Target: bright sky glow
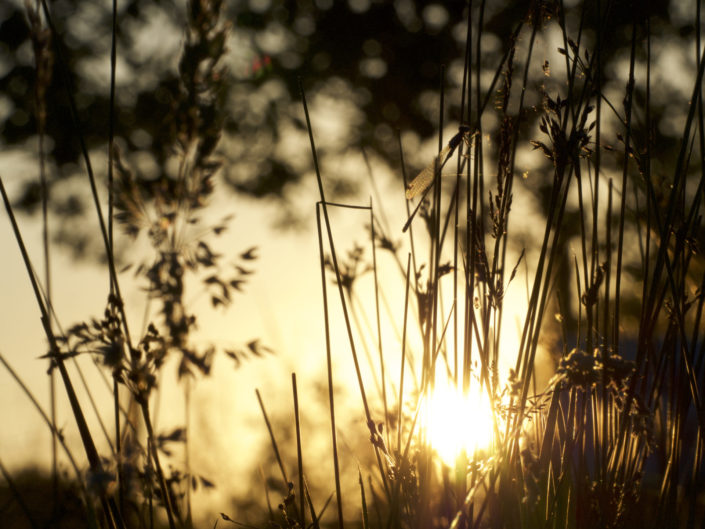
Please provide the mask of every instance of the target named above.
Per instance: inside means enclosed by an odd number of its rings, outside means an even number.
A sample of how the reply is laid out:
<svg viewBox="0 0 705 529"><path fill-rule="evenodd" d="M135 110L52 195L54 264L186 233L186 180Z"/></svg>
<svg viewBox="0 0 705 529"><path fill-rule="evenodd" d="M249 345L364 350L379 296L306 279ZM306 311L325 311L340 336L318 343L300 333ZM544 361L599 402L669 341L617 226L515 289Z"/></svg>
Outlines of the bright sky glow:
<svg viewBox="0 0 705 529"><path fill-rule="evenodd" d="M462 389L455 387L451 381L438 381L435 387L422 405L420 421L428 442L443 463L449 466L454 466L457 459L463 451L470 456L478 450L486 448L491 444L493 431L493 422L491 406L485 391L480 392L479 384L475 383L469 394L464 395Z"/></svg>

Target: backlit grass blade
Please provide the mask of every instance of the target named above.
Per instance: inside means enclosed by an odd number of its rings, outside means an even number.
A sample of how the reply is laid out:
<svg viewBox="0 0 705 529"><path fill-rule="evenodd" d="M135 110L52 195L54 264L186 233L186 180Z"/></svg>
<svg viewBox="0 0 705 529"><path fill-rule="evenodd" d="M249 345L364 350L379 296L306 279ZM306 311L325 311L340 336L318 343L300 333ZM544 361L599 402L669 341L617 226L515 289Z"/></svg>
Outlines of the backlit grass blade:
<svg viewBox="0 0 705 529"><path fill-rule="evenodd" d="M461 125L458 132L432 161L429 165L424 168L407 186L406 191L406 198L411 199L423 193L431 184L436 176L450 158L460 143L467 135L470 129L465 125Z"/></svg>

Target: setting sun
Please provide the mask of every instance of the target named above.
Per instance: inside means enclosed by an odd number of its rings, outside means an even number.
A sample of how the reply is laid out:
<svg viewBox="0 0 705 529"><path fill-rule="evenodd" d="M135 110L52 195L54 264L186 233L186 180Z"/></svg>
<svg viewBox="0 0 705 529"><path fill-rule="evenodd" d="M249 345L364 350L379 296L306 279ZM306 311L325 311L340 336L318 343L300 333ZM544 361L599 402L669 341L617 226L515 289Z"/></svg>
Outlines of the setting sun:
<svg viewBox="0 0 705 529"><path fill-rule="evenodd" d="M478 450L486 448L491 444L493 435L493 423L491 406L486 393L480 389L477 383L467 395L450 381L441 381L436 383L435 388L426 396L422 405L420 421L428 443L436 452L443 463L452 467L463 452L471 456Z"/></svg>

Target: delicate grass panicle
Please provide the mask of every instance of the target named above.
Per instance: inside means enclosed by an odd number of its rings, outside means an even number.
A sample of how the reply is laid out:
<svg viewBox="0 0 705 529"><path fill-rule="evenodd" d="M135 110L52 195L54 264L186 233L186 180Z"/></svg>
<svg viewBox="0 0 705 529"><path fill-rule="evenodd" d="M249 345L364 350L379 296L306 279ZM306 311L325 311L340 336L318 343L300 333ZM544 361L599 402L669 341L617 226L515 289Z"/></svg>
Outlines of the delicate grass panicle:
<svg viewBox="0 0 705 529"><path fill-rule="evenodd" d="M703 311L705 282L702 212L705 184L705 123L701 93L705 58L702 53L699 3L694 24L697 65L676 151L654 170L657 126L652 110L652 21L634 5L625 47L615 25L618 3L605 0L566 7L563 2L530 1L503 42L501 61L487 65L483 51L486 1L469 2L462 84L458 94L446 94L441 75L437 157L409 179L400 135L401 198L407 197L407 219L395 219L395 229L376 213L382 204L346 205L327 201L315 143L316 130L301 83L302 102L320 197L316 205L331 442L330 482L310 484L305 458L306 406L300 406L296 377L292 375L296 461L287 461L259 392L258 397L281 477L281 502L262 523L286 529L347 525L387 528L692 528L705 523L705 432ZM186 40L178 68L180 84L173 98L173 150L178 161L176 174L144 191L129 164L130 153L119 153L110 137L109 224L105 228L89 158L84 155L107 255L111 291L103 317L61 332L52 312L49 278L39 285L2 183L0 187L37 298L50 346L51 373L58 371L68 395L91 470L85 479L71 453L89 525L112 527L191 527L190 489L213 484L190 471L188 459L188 426L164 433L154 433L149 410L167 355L177 355L188 401L191 375L209 373L215 347L199 348L190 339L197 320L184 303L187 274L201 280L214 306L228 305L249 275L255 248L242 252L231 276L224 277L207 237L224 231L228 218L204 231L197 228L221 164L215 153L222 129L225 73L220 65L228 28L221 20L221 1L189 1ZM114 378L115 424L110 458L100 458L65 364L89 351ZM137 335L130 334L113 255L113 216L130 238L147 240L154 255L134 268L158 306L158 318ZM339 449L341 412L337 405L335 359L348 346L361 402L358 427L371 442L357 451L353 466ZM37 60L36 104L40 137L45 108L42 101L52 58L62 61L49 11L42 1L43 15L28 7ZM331 209L369 214L369 248L333 238ZM605 61L606 50L618 45L630 55L625 78L609 79ZM166 472L162 463L174 443L185 444L186 468ZM341 310L347 343L332 343L333 307ZM435 431L441 415L448 423L453 449L448 457ZM235 361L267 351L256 339L239 351L225 351ZM541 216L517 211L520 195L534 193ZM52 417L42 414L60 446L68 450ZM460 125L449 141L443 137L448 118ZM397 293L385 267L401 275ZM231 512L218 521L243 527ZM16 487L16 502L33 518ZM336 251L342 244L353 248L342 258ZM401 310L387 300L404 298ZM517 340L509 330L517 320ZM394 331L399 344L388 345Z"/></svg>
<svg viewBox="0 0 705 529"><path fill-rule="evenodd" d="M138 185L129 164L113 143L112 110L110 128L109 208L110 222L105 227L88 154L83 150L104 241L110 275L110 291L104 317L72 326L66 333L51 330L60 327L52 312L47 281L43 288L37 282L3 185L1 190L35 290L50 344L51 373L58 367L70 399L91 467L83 487L86 524L90 526L125 527L151 526L163 519L172 528L192 525L189 491L200 486L213 487L211 481L192 473L188 465L188 449L184 446L186 466L182 471L172 466L167 474L160 460L171 455L173 443L187 443L187 427L164 433L154 432L149 406L168 355L179 354L178 377L184 378L188 401L189 379L199 373L208 376L216 346L196 347L189 338L198 321L196 315L188 312L184 298L188 274L200 280L214 306L228 306L252 273L251 264L257 258L255 246L241 253L229 276L222 275L223 256L210 249L209 238L225 231L229 217L204 229L201 215L213 190L213 178L222 164L215 153L223 125L224 82L226 71L219 65L224 54L228 25L221 21L222 2L194 0L188 3L186 39L179 67L179 91L173 94L173 150L179 170L168 180L157 182L150 190ZM64 363L85 352L94 355L98 368L106 368L114 380L115 422L114 441L101 422L111 453L110 457L99 457ZM143 263L130 263L138 277L142 277L151 298L158 303L161 320L149 324L135 343L129 329L124 302L120 292L113 251L113 215L130 239L145 238L154 253ZM42 102L53 55L49 45L55 29L48 6L42 2L43 16L28 4L27 11L34 37L37 66L36 101L40 135L47 110ZM250 356L258 356L270 350L255 339L241 349L224 351L237 363ZM47 420L64 448L68 451L51 418ZM115 50L113 46L111 83L115 83ZM74 127L82 142L80 123L75 120ZM99 497L102 506L96 512L92 504ZM59 508L52 516L57 523L61 518ZM74 94L69 91L70 104L75 110ZM165 516L156 511L159 504Z"/></svg>

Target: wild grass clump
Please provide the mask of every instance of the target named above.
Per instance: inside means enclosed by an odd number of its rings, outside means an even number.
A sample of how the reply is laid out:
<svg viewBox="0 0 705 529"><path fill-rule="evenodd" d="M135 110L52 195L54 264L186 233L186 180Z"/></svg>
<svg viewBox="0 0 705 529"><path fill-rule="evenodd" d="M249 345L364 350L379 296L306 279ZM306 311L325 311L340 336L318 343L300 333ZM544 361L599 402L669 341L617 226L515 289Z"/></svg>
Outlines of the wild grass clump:
<svg viewBox="0 0 705 529"><path fill-rule="evenodd" d="M41 285L27 252L15 215L1 179L0 190L33 287L50 347L47 357L51 377L58 371L78 427L90 470L83 472L56 425L52 384L52 414L49 418L4 358L2 363L30 397L54 435L55 443L64 449L76 473L85 524L91 527L152 527L166 523L171 528L192 526L190 492L200 487L213 487L212 482L189 469L188 425L165 432L155 431L151 407L168 357L178 356L178 380L183 381L187 404L193 377L210 374L216 346L194 345L191 337L197 325L197 315L189 311L185 298L188 283L199 282L215 307L228 306L251 274L257 247L244 250L234 262L226 263L224 256L211 249L212 239L227 229L228 218L209 226L202 217L214 188L214 177L222 165L216 151L223 126L224 83L227 73L221 65L229 25L221 21L222 1L189 1L183 53L178 65L179 84L172 98L172 154L177 172L148 186L141 174L137 176L128 161L132 153L120 153L114 138L115 41L117 28L113 23L111 66L111 109L109 122L108 215L105 223L95 177L77 116L74 92L66 88L97 214L110 281L104 316L62 330L51 303L47 210L48 189L44 182L43 124L48 110L44 102L52 60L59 60L59 69L69 78L61 47L51 48L56 30L47 3L26 6L35 45L36 71L35 107L39 126L46 280ZM98 452L97 441L86 422L86 404L81 403L66 365L80 355L92 355L96 366L111 378L114 402L112 431L100 422L110 453L106 457ZM121 292L115 248L118 243L151 248L151 254L144 262L132 261L121 272L132 267L157 309L147 311L144 329L136 334L128 324L128 310ZM242 348L223 351L236 362L269 351L255 339ZM53 477L54 511L43 523L62 524L55 447ZM175 445L183 445L184 466L165 466L163 461L171 456ZM113 219L123 228L125 238L114 238ZM23 506L23 491L13 488L17 501ZM116 17L117 3L113 5L113 21ZM92 404L91 388L86 388Z"/></svg>
<svg viewBox="0 0 705 529"><path fill-rule="evenodd" d="M698 46L698 67L678 152L673 156L669 175L653 173L651 160L655 139L651 110L651 28L649 18L632 18L626 90L618 102L606 96L604 58L610 42L611 5L563 9L562 5L534 1L508 42L489 89L479 76L485 70L480 47L484 4L468 10L468 37L457 134L447 143L442 139L445 115L441 90L438 156L406 186L406 198L421 200L416 209L408 208L409 253L406 260L394 240L398 232L384 233L374 208L368 206L371 256L366 267L359 247L354 252L356 268L337 257L328 210L339 205L327 202L316 153L315 130L302 93L320 194L317 210L319 229L338 526L359 522L364 527L693 527L703 520L702 370L703 232L701 210L705 173L696 153L704 150L701 87L704 61ZM328 307L331 295L340 300L371 446L370 483L359 477L360 499L343 495L338 461ZM425 399L443 379L467 393L474 384L487 394L494 416L493 439L489 449L458 455L454 466L440 465L418 415ZM398 354L382 353L377 248L389 251L401 269L407 290L402 313L388 316L403 327ZM517 352L504 347L509 285L524 265L528 299ZM354 270L370 270L374 277L368 308L378 323L370 336L356 323ZM512 200L533 185L539 186L544 226L524 226ZM359 357L358 342L377 343L376 394L368 388ZM550 62L536 53L536 40L556 27L562 38ZM524 184L515 179L529 155L527 147L543 155L546 163L532 157L531 180ZM536 381L540 355L547 356L556 375L543 383ZM420 334L420 362L412 364L408 341L412 328ZM497 126L485 131L483 117L495 112ZM325 270L332 274L338 294L329 294ZM516 243L529 233L536 246L524 248ZM403 377L413 370L416 386L409 390ZM344 520L351 502L362 516ZM646 83L636 86L636 68L645 70ZM452 421L473 420L459 408ZM499 365L513 363L505 381ZM284 516L282 526L297 527L297 521ZM496 94L495 110L486 104Z"/></svg>

